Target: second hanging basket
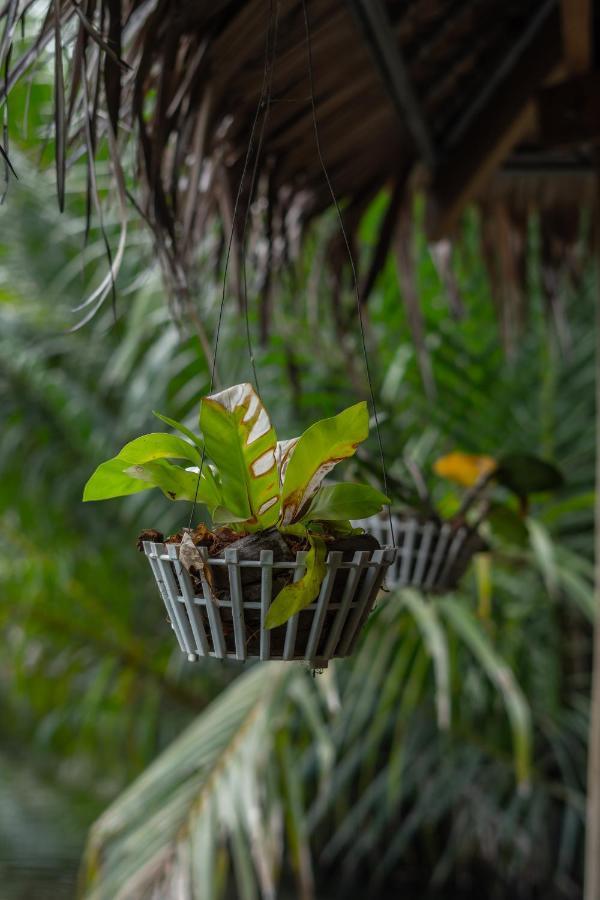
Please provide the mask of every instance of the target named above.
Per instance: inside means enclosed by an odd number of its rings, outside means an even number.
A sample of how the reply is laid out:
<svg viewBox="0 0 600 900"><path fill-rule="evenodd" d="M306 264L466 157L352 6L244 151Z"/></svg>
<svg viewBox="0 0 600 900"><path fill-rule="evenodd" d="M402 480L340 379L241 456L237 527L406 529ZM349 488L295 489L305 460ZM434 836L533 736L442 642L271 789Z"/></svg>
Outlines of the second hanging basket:
<svg viewBox="0 0 600 900"><path fill-rule="evenodd" d="M388 516L382 514L365 519L354 521L353 525L369 531L381 544L390 545L395 544L396 556L388 571L386 581L387 587L394 588L411 586L430 593L442 593L454 590L465 573L474 555L487 549L487 545L477 531L464 524L458 525L452 521L422 520L412 517L392 516L394 534L392 535Z"/></svg>
<svg viewBox="0 0 600 900"><path fill-rule="evenodd" d="M180 648L193 661L208 656L222 659L301 660L316 668L325 668L331 658L350 656L363 625L371 610L385 576L396 556L396 551L390 548L355 551L350 559L342 551L330 551L326 561L327 570L316 601L292 617L283 625L270 630L264 628L265 617L282 580L297 580L304 574L306 551L297 552L295 561L273 562L273 551L261 550L258 559L240 559L236 547L225 549L223 558L208 558L205 548L198 548L205 562L223 589L215 591L204 574L197 579L191 577L179 559L180 544L167 544L144 541L143 548L151 566Z"/></svg>

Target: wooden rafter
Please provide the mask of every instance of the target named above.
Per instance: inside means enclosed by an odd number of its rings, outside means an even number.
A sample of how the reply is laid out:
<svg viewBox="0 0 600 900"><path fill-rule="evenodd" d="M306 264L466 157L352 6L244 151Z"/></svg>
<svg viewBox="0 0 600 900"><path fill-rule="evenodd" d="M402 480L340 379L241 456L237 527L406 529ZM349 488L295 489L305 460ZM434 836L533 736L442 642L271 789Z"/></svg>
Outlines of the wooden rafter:
<svg viewBox="0 0 600 900"><path fill-rule="evenodd" d="M429 167L434 167L436 160L435 147L419 101L412 84L408 70L394 35L393 27L382 0L346 0L354 16L360 30L368 46L386 89L415 143L422 161Z"/></svg>
<svg viewBox="0 0 600 900"><path fill-rule="evenodd" d="M506 157L525 130L534 113L533 98L540 87L557 68L561 60L560 16L556 7L552 6L527 43L523 45L511 68L487 98L485 103L473 119L436 173L432 185L427 221L427 229L430 239L437 240L453 232L465 207L476 195L489 176Z"/></svg>
<svg viewBox="0 0 600 900"><path fill-rule="evenodd" d="M569 73L573 74L586 72L592 67L592 44L593 24L592 20L593 4L592 0L561 0L561 22L563 41L563 52L565 64Z"/></svg>
<svg viewBox="0 0 600 900"><path fill-rule="evenodd" d="M600 95L600 72L591 72L579 75L544 89L540 94L538 101L538 113L540 140L545 148L558 148L579 147L589 143L600 144L600 110L597 99Z"/></svg>

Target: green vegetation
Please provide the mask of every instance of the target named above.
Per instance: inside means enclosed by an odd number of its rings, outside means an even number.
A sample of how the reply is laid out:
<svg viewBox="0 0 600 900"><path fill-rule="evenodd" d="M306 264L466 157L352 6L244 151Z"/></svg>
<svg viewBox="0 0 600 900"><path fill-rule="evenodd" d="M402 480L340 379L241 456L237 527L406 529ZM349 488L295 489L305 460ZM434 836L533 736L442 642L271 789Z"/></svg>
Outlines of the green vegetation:
<svg viewBox="0 0 600 900"><path fill-rule="evenodd" d="M354 532L349 519L376 514L389 499L370 485L341 483L325 486L321 483L337 463L353 455L359 443L365 440L369 431L367 406L364 400L333 417L314 423L302 436L279 442L263 403L251 384L243 383L200 399L201 440L182 424L163 416L159 417L190 437L191 443L171 434L148 434L129 442L115 458L101 464L84 487L84 501L109 499L135 493L150 487L159 487L170 500L197 501L207 506L214 526L226 526L241 536L275 527L282 533L305 538L310 546L306 559L306 573L297 582L284 586L275 598L267 616L267 627L279 626L316 599L325 575L326 538ZM173 458L193 463L192 470L168 461Z"/></svg>
<svg viewBox="0 0 600 900"><path fill-rule="evenodd" d="M90 825L82 872L84 897L163 896L348 898L360 883L363 896L580 897L592 613L592 529L594 474L594 394L593 271L565 301L569 316L569 346L558 348L536 280L536 234L532 231L529 323L516 352L505 358L477 246L477 222L469 221L454 263L466 315L454 319L424 241L416 235L417 270L435 398L423 386L392 259L388 263L369 302L369 346L391 483L407 484L407 462L428 474L437 459L455 448L500 459L508 454L535 454L560 467L565 485L533 497L524 523L528 541L500 540L476 561L455 595L430 600L411 590L381 600L353 657L315 677L296 665L187 664L178 653L144 558L135 551L136 535L145 526L173 532L188 522L189 506L165 503L160 492L144 491L101 504L81 504L81 488L92 466L152 427L148 409L162 408L192 431L210 380L188 308L172 317L144 235L134 232L118 286L116 312L104 307L85 329L67 335L73 308L102 275L102 241L92 233L86 254L98 262L82 274L79 254L86 220L75 211L59 217L50 184L18 163L21 185L12 187L1 213L5 223L0 251L0 402L4 426L0 455L0 622L3 650L0 666L0 870L6 897L74 896L75 874ZM325 219L292 275L283 277L276 298L272 335L256 352L261 395L283 434L294 434L367 394L348 295L335 320L317 247L335 223ZM230 384L248 379L245 339L235 299L227 300L218 369ZM372 437L345 465L347 478L376 480L380 473ZM217 286L206 279L193 311L208 333L215 331ZM448 516L456 511L457 491L439 478L432 488L435 507ZM363 242L367 249L386 204L381 198L363 222ZM250 284L251 326L256 294Z"/></svg>

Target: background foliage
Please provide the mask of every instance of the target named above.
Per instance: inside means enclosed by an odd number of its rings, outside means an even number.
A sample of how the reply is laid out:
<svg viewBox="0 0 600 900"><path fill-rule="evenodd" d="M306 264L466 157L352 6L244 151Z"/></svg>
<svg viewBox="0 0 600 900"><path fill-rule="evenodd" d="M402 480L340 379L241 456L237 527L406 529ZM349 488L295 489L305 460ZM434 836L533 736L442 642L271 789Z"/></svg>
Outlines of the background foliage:
<svg viewBox="0 0 600 900"><path fill-rule="evenodd" d="M189 515L188 507L145 494L104 504L80 504L81 487L96 465L141 431L156 429L152 408L193 424L209 375L198 345L197 327L214 332L220 286L211 273L219 240L203 249L207 260L193 305L174 317L165 300L147 236L133 230L113 310L107 305L83 331L65 332L79 317L71 312L102 275L105 247L96 223L81 261L85 221L74 195L64 216L57 213L52 185L21 158L19 176L0 212L4 226L0 250L0 407L4 425L0 453L0 622L3 650L0 666L0 866L8 897L72 897L87 828L100 816L90 836L82 869L84 892L91 897L151 896L351 898L359 881L368 897L396 896L400 889L422 896L487 897L576 897L580 894L592 603L592 516L594 437L593 271L565 296L569 326L557 342L539 285L535 227L531 233L529 318L519 346L509 359L504 355L479 250L477 220L469 219L453 265L465 315L457 320L424 240L418 233L413 248L432 380L425 391L394 259L390 258L369 301L367 336L391 475L406 479L406 458L428 471L435 457L456 447L483 454L526 449L557 461L568 477L561 494L540 498L531 510L530 539L524 546L500 545L471 570L457 595L430 601L411 591L385 599L373 616L356 657L313 679L302 668L182 663L135 539L142 526L173 530ZM334 317L319 253L336 222L325 218L315 230L302 257L276 288L272 332L256 351L261 391L283 438L366 394L351 291L344 292ZM244 332L236 298L227 296L218 371L225 384L249 378ZM381 196L362 223L366 253L387 203ZM378 479L374 443L356 466ZM457 503L451 490L436 486L435 497L447 512ZM258 291L249 264L251 325ZM106 218L107 233L112 241L118 226ZM77 166L69 182L77 196Z"/></svg>

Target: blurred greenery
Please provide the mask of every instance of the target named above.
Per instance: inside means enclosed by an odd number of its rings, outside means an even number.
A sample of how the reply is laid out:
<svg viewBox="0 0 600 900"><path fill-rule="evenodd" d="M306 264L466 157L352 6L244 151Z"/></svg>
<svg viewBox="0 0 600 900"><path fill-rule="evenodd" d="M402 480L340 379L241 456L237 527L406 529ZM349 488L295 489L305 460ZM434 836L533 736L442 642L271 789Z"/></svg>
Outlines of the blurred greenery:
<svg viewBox="0 0 600 900"><path fill-rule="evenodd" d="M213 335L218 310L219 280L210 274L215 248L209 245L194 305L174 315L165 298L151 245L142 228L133 227L113 310L108 302L85 329L66 333L79 319L73 311L106 270L103 240L95 226L81 261L85 227L78 167L71 174L67 213L58 215L51 179L18 156L18 175L0 212L0 407L4 425L0 453L0 632L0 872L3 899L73 897L87 830L93 824L80 874L83 894L104 900L125 897L351 898L372 897L577 898L581 891L590 654L594 469L594 271L564 298L569 320L568 346L558 347L536 276L537 239L532 225L529 321L515 354L505 357L479 249L477 217L470 216L453 261L465 317L455 318L422 234L414 234L419 289L436 396L425 391L391 257L369 301L367 338L390 474L406 481L408 459L428 474L436 457L457 447L476 454L537 453L561 466L567 482L557 493L535 498L522 543L499 542L471 568L457 594L433 600L408 590L382 599L353 658L314 678L299 665L187 664L176 648L145 559L135 551L136 534L146 526L175 531L189 516L189 508L146 493L103 504L80 504L82 486L95 466L140 432L157 428L152 408L193 425L210 377L195 334L197 321ZM269 339L256 350L261 392L285 438L367 394L350 290L334 315L320 249L336 222L326 216L313 230L297 266L280 278ZM250 377L238 300L228 294L218 364L220 379L231 384ZM368 254L387 201L382 195L362 223L363 253ZM457 506L453 488L437 483L434 498L448 512ZM378 475L376 443L357 464ZM256 285L250 280L251 325L255 331ZM119 226L106 216L107 234L114 241Z"/></svg>

